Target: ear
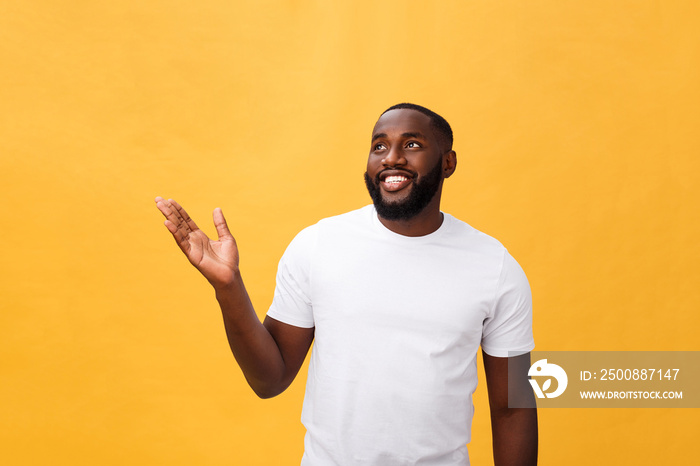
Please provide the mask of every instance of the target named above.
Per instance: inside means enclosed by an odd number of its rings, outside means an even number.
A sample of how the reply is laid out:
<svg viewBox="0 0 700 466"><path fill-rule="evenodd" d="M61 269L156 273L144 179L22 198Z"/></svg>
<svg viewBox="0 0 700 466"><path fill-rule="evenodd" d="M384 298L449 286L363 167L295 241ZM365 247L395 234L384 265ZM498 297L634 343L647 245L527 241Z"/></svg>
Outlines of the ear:
<svg viewBox="0 0 700 466"><path fill-rule="evenodd" d="M444 178L449 178L453 174L456 169L457 162L456 151L451 150L443 156L443 168Z"/></svg>

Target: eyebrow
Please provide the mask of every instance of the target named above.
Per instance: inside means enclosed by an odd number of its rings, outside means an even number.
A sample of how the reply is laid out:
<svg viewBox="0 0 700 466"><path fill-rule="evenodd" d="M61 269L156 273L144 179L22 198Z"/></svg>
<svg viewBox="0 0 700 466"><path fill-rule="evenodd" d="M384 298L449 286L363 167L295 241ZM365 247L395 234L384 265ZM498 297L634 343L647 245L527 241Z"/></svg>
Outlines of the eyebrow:
<svg viewBox="0 0 700 466"><path fill-rule="evenodd" d="M422 133L418 132L406 132L401 135L404 138L409 138L426 139L424 135ZM388 134L384 133L378 133L374 135L373 134L372 141L373 142L377 139L382 138L386 138Z"/></svg>

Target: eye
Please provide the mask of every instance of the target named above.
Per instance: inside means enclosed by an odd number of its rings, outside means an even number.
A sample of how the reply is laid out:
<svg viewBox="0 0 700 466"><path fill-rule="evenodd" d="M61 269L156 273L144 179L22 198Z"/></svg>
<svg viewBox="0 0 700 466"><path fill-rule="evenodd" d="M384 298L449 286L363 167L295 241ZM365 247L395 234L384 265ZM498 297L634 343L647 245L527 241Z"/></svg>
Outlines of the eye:
<svg viewBox="0 0 700 466"><path fill-rule="evenodd" d="M383 143L379 143L375 145L373 149L374 151L378 151L386 149L386 147Z"/></svg>
<svg viewBox="0 0 700 466"><path fill-rule="evenodd" d="M409 141L406 145L407 148L420 148L421 146L418 142L414 141Z"/></svg>

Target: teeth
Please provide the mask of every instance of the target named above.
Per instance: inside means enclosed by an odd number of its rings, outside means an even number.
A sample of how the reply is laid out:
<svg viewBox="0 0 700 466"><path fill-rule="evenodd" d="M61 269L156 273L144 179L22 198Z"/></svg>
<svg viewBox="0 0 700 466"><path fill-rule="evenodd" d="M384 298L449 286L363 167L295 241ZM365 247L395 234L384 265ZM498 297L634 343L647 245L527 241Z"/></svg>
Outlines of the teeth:
<svg viewBox="0 0 700 466"><path fill-rule="evenodd" d="M387 183L399 183L408 179L404 176L387 176L384 181Z"/></svg>

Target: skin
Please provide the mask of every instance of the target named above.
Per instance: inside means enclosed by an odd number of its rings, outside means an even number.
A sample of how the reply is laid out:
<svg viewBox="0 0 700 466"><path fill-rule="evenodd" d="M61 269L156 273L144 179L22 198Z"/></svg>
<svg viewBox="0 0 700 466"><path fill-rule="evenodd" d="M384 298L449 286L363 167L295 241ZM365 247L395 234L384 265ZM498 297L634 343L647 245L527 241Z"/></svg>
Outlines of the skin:
<svg viewBox="0 0 700 466"><path fill-rule="evenodd" d="M262 398L273 397L285 390L296 376L314 339L314 329L295 327L268 317L261 323L254 310L241 277L238 249L221 210L217 208L212 212L218 240L209 239L175 200L156 197L156 206L166 218L165 225L182 251L213 287L221 309L228 340L234 356L254 392ZM410 180L397 188L379 185L385 202L400 202L408 196L414 184L439 163L442 167L443 177L437 192L426 208L414 217L406 220L389 220L379 217L380 222L395 233L407 236L423 236L438 230L443 220L440 205L443 181L454 173L456 166L456 154L434 131L427 116L413 109L395 109L382 115L373 129L372 142L367 164L367 173L373 180L378 175L406 175ZM534 406L534 396L527 380L530 353L514 358L499 358L483 353L492 422L494 460L496 466L529 466L537 463L537 423L536 410L527 408L516 409L508 408L508 364L515 364L521 375L518 393Z"/></svg>
<svg viewBox="0 0 700 466"><path fill-rule="evenodd" d="M156 205L166 218L165 225L188 260L197 268L213 287L221 309L229 345L250 386L259 397L266 398L276 396L287 388L298 372L307 354L314 335L314 329L300 328L285 324L268 317L261 323L256 314L243 283L239 267L239 255L235 240L229 230L221 209L214 209L213 217L218 237L216 241L209 239L176 201L156 197Z"/></svg>
<svg viewBox="0 0 700 466"><path fill-rule="evenodd" d="M405 175L411 178L406 186L396 191L390 191L380 182L380 189L386 202L397 203L405 199L413 188L414 182L425 176L440 160L443 168L443 180L454 173L457 161L455 152L446 147L432 128L430 118L422 113L409 109L398 109L384 113L376 123L372 133L372 144L367 165L367 173L372 180L378 175ZM407 220L389 220L379 217L380 222L393 232L407 236L424 236L437 230L443 222L443 216L439 209L443 182L441 182L437 192L429 204L416 216Z"/></svg>
<svg viewBox="0 0 700 466"><path fill-rule="evenodd" d="M493 357L482 351L489 400L492 430L494 462L495 466L533 466L537 465L538 445L538 430L536 405L532 389L528 382L527 372L530 366L530 353L515 357L507 358ZM513 366L510 373L518 375L512 383L511 392L515 406L531 406L531 408L508 408L509 365Z"/></svg>

